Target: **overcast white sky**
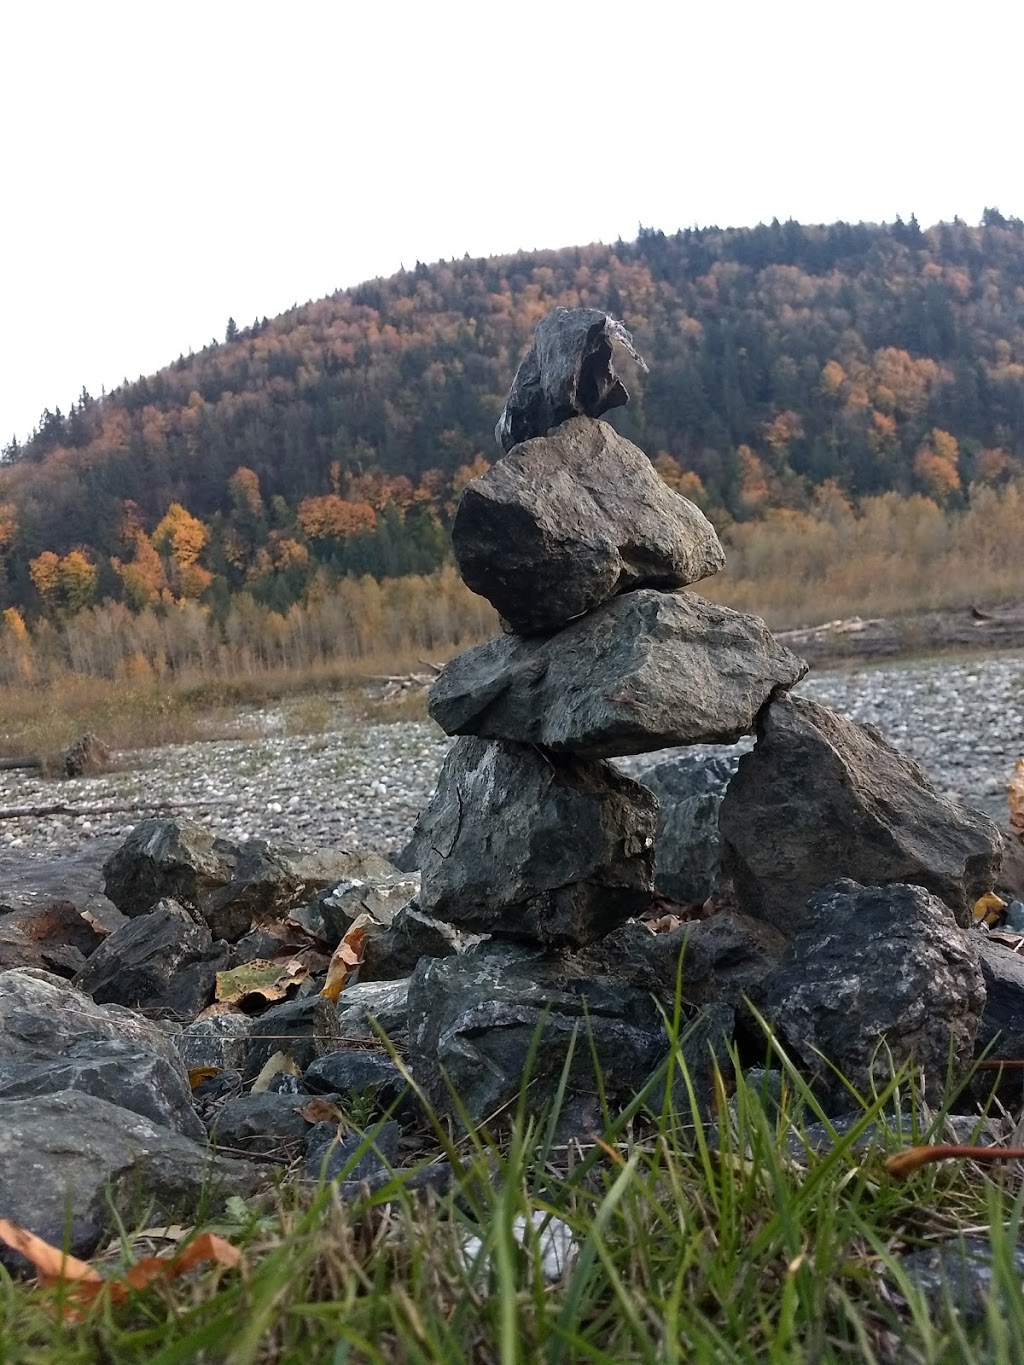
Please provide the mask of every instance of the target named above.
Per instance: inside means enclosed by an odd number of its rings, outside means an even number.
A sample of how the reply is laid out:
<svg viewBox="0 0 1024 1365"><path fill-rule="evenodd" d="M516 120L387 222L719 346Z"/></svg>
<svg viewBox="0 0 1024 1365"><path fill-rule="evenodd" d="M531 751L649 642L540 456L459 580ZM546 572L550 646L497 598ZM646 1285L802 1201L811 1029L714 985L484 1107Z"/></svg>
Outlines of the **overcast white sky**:
<svg viewBox="0 0 1024 1365"><path fill-rule="evenodd" d="M68 0L10 0L0 7L0 445L33 429L44 407L67 409L84 385L95 395L222 336L229 315L240 325L417 261L633 238L638 226L743 225L792 216L803 222L964 219L977 223L986 204L1022 215L1019 73L1024 7L1018 2L755 0L608 3L604 0L358 0Z"/></svg>

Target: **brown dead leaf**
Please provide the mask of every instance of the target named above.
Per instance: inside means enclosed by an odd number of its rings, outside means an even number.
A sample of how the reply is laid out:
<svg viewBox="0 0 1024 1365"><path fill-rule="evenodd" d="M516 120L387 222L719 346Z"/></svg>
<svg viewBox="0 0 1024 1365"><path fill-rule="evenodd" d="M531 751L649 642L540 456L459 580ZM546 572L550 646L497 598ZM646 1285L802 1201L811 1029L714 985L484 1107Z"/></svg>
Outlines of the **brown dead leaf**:
<svg viewBox="0 0 1024 1365"><path fill-rule="evenodd" d="M220 1073L220 1068L214 1067L197 1067L188 1070L188 1078L191 1090L194 1091L207 1080L211 1079Z"/></svg>
<svg viewBox="0 0 1024 1365"><path fill-rule="evenodd" d="M301 1107L298 1111L303 1118L312 1125L321 1122L328 1122L335 1123L342 1127L347 1127L347 1121L344 1114L338 1106L321 1097L314 1097Z"/></svg>
<svg viewBox="0 0 1024 1365"><path fill-rule="evenodd" d="M993 892L989 891L978 898L973 905L972 912L973 921L977 924L983 924L991 928L1000 922L1006 910L1006 902Z"/></svg>
<svg viewBox="0 0 1024 1365"><path fill-rule="evenodd" d="M242 1016L245 1012L235 1003L231 1002L215 1001L201 1011L196 1017L196 1021L226 1015L233 1015Z"/></svg>
<svg viewBox="0 0 1024 1365"><path fill-rule="evenodd" d="M1024 837L1024 759L1019 759L1015 765L1008 786L1009 822L1012 829Z"/></svg>
<svg viewBox="0 0 1024 1365"><path fill-rule="evenodd" d="M308 975L308 969L305 964L293 958L283 959L258 959L229 970L217 973L216 997L219 1002L239 1004L243 1000L255 999L267 1003L282 1000L290 989L300 984Z"/></svg>
<svg viewBox="0 0 1024 1365"><path fill-rule="evenodd" d="M232 1268L240 1264L241 1252L224 1239L209 1233L203 1233L180 1252L170 1257L149 1257L136 1262L124 1275L107 1279L93 1266L74 1257L8 1220L0 1220L0 1239L24 1256L34 1268L40 1287L64 1286L68 1302L61 1306L64 1320L75 1321L80 1317L73 1305L89 1303L105 1291L114 1302L122 1302L132 1290L139 1290L159 1279L171 1280L206 1262Z"/></svg>
<svg viewBox="0 0 1024 1365"><path fill-rule="evenodd" d="M352 924L335 950L330 961L326 982L320 993L336 1003L346 983L349 973L361 964L363 947L368 931L368 927L377 923L371 916L362 913Z"/></svg>
<svg viewBox="0 0 1024 1365"><path fill-rule="evenodd" d="M1024 1160L1024 1149L945 1144L935 1144L909 1148L886 1158L884 1165L888 1173L898 1178L905 1178L927 1164L953 1158L969 1159L981 1163L991 1163L1009 1160Z"/></svg>

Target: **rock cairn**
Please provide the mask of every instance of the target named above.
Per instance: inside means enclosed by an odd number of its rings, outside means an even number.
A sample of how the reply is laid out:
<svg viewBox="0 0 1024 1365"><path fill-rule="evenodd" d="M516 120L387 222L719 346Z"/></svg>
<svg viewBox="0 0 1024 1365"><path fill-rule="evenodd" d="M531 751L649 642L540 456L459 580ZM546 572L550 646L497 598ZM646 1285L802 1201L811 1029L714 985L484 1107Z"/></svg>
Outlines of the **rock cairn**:
<svg viewBox="0 0 1024 1365"><path fill-rule="evenodd" d="M681 590L721 569L725 556L714 529L697 506L665 485L644 454L599 418L629 397L613 369L612 341L636 354L625 330L599 311L557 309L543 321L512 386L495 434L507 455L464 490L451 537L462 578L499 610L507 633L450 661L430 691L429 712L448 734L462 736L450 752L434 798L422 817L422 910L466 930L547 946L587 945L648 907L653 891L657 798L604 760L697 742L730 742L749 732L768 697L798 681L806 668L756 620Z"/></svg>
<svg viewBox="0 0 1024 1365"><path fill-rule="evenodd" d="M573 1013L566 996L574 991L602 1021L591 1042L612 1076L627 1055L635 1087L651 1026L643 996L671 1001L684 948L683 1002L702 1012L693 1059L699 1074L744 1022L757 1044L750 999L812 1072L821 1069L814 1048L834 1031L830 1001L842 997L851 1076L864 1081L881 1038L897 1063L916 1058L936 1095L946 1078L939 1056L967 1066L984 1003L981 969L967 930L973 900L994 884L1000 839L990 821L939 797L919 769L873 731L788 694L807 666L774 639L761 621L709 602L686 588L722 569L725 555L713 528L697 507L665 485L645 455L600 418L629 398L613 367L613 343L620 343L643 365L623 328L599 311L557 309L540 323L495 431L505 457L465 489L452 532L455 559L466 583L498 608L504 634L451 660L430 691L429 712L448 734L458 736L413 841L422 877L418 914L489 939L464 956L416 965L409 990L409 1036L420 1079L443 1104L442 1072L477 1116L512 1099L533 1028L543 1030L540 1064L561 1065ZM607 761L682 746L733 742L753 732L757 739L727 786L703 798L716 828L696 867L666 865L667 829L654 793ZM714 917L659 936L632 922L653 900L656 844L658 888L725 884ZM913 984L914 1007L889 988L894 971ZM556 1028L537 1005L558 999Z"/></svg>

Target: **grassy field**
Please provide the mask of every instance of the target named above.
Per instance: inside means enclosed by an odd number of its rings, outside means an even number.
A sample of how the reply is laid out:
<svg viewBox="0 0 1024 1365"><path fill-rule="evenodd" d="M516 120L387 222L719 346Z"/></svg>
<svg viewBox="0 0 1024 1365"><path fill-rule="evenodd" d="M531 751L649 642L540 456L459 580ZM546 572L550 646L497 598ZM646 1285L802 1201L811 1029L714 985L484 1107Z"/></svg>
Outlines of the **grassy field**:
<svg viewBox="0 0 1024 1365"><path fill-rule="evenodd" d="M456 1141L439 1122L425 1141L424 1157L445 1155L457 1169L456 1188L442 1197L409 1193L400 1181L345 1203L328 1187L304 1193L286 1183L206 1226L242 1250L239 1267L194 1272L114 1301L108 1293L75 1308L67 1290L13 1282L0 1272L0 1359L32 1365L101 1361L127 1365L433 1363L440 1365L707 1362L1019 1362L1024 1333L1024 1299L1012 1259L1024 1207L1020 1166L927 1165L905 1180L887 1172L884 1158L913 1144L944 1140L946 1112L925 1110L911 1076L901 1074L877 1096L850 1098L859 1120L822 1155L807 1139L808 1125L825 1119L798 1072L780 1052L772 1060L784 1077L781 1106L742 1077L729 1097L720 1085L720 1122L694 1120L695 1108L664 1101L668 1071L684 1077L676 1045L663 1074L597 1139L566 1140L557 1131L557 1111L534 1113L528 1091L500 1139L476 1129ZM959 1312L947 1295L929 1301L903 1269L902 1255L968 1233L991 1241L992 1294L975 1312ZM139 1241L128 1232L97 1262L112 1279L134 1259L164 1246L151 1230Z"/></svg>

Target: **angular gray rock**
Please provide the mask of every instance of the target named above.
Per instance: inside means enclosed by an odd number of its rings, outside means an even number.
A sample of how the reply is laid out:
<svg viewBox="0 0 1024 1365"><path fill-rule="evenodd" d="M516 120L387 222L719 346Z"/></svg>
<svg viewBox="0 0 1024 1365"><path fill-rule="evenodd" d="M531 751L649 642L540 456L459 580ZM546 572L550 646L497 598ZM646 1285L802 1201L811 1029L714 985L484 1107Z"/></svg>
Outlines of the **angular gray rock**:
<svg viewBox="0 0 1024 1365"><path fill-rule="evenodd" d="M323 1055L347 1043L379 1043L379 1029L388 1039L402 1041L407 1037L409 978L359 983L347 988L340 996L336 1007L324 999L330 1013L327 1018L318 1017L318 1027L314 1038L317 1055Z"/></svg>
<svg viewBox="0 0 1024 1365"><path fill-rule="evenodd" d="M844 1086L825 1064L832 1063L864 1096L891 1080L892 1070L912 1059L923 1076L926 1094L933 1103L943 1094L950 1065L956 1077L969 1069L985 1002L985 987L973 935L959 926L944 902L919 886L863 887L845 878L815 895L777 973L766 983L761 1000L765 1017L786 1048L816 1074L822 1091L840 1093Z"/></svg>
<svg viewBox="0 0 1024 1365"><path fill-rule="evenodd" d="M214 944L208 925L196 912L187 910L174 900L161 900L145 915L128 921L104 940L75 978L73 983L100 1004L112 1003L146 1011L151 1018L157 1016L189 1022L214 999L217 971L227 967L227 944Z"/></svg>
<svg viewBox="0 0 1024 1365"><path fill-rule="evenodd" d="M455 926L426 914L420 908L416 900L400 909L387 929L369 936L364 942L360 978L361 983L399 979L410 975L422 957L444 957L465 951L480 940L480 936L461 932Z"/></svg>
<svg viewBox="0 0 1024 1365"><path fill-rule="evenodd" d="M105 893L123 913L132 917L147 913L156 902L167 897L197 908L208 922L214 937L234 942L248 931L254 916L280 916L342 878L392 873L395 869L379 855L276 847L255 839L240 845L214 836L190 819L180 818L143 820L104 864Z"/></svg>
<svg viewBox="0 0 1024 1365"><path fill-rule="evenodd" d="M296 1155L311 1126L299 1111L308 1100L308 1096L265 1092L239 1096L229 1100L217 1110L211 1122L210 1141L217 1147L264 1154L272 1153Z"/></svg>
<svg viewBox="0 0 1024 1365"><path fill-rule="evenodd" d="M448 663L430 691L429 712L446 732L532 743L590 758L606 758L698 743L730 743L752 730L759 711L775 689L790 687L802 677L807 666L775 641L762 622L686 592L665 593L641 588L618 597L570 623L554 637L525 639L506 635L466 651Z"/></svg>
<svg viewBox="0 0 1024 1365"><path fill-rule="evenodd" d="M732 877L740 907L790 933L802 923L807 898L822 886L844 876L869 886L901 882L923 886L946 902L962 925L968 925L974 900L994 885L1000 861L1001 838L995 825L984 816L937 794L919 767L887 744L876 730L852 722L804 698L777 697L761 716L755 748L741 760L721 807L719 825L723 841L723 868Z"/></svg>
<svg viewBox="0 0 1024 1365"><path fill-rule="evenodd" d="M266 1011L252 1025L245 1043L245 1060L242 1069L246 1080L253 1080L274 1054L280 1051L289 1054L300 1069L308 1066L317 1054L313 1037L317 1030L317 1016L319 997L314 995L285 1001Z"/></svg>
<svg viewBox="0 0 1024 1365"><path fill-rule="evenodd" d="M468 587L491 602L514 631L526 635L552 631L620 593L641 587L669 589L684 587L720 571L726 560L716 532L700 509L664 484L645 454L605 423L578 417L559 427L552 435L527 441L464 489L452 529L452 546L459 570Z"/></svg>
<svg viewBox="0 0 1024 1365"><path fill-rule="evenodd" d="M437 1111L455 1115L460 1107L452 1101L453 1089L470 1120L481 1122L495 1118L516 1100L524 1083L530 1083L530 1113L554 1097L571 1047L568 1094L593 1093L595 1053L609 1103L615 1104L634 1093L665 1053L668 1044L660 1013L649 994L618 982L566 973L557 960L533 956L521 962L505 953L494 958L478 950L465 956L421 962L411 980L409 994L409 1055L413 1077L420 1083Z"/></svg>
<svg viewBox="0 0 1024 1365"><path fill-rule="evenodd" d="M34 904L12 908L0 906L0 972L16 967L35 967L65 977L72 977L103 942L103 929L88 921L71 900L56 900L44 905Z"/></svg>
<svg viewBox="0 0 1024 1365"><path fill-rule="evenodd" d="M1024 1059L1024 958L1001 944L989 941L985 935L979 935L977 940L980 962L986 989L986 1003L977 1041L977 1050L990 1049L992 1057Z"/></svg>
<svg viewBox="0 0 1024 1365"><path fill-rule="evenodd" d="M61 1243L64 1225L92 1225L96 1239L79 1253L89 1255L105 1231L112 1231L118 1218L131 1230L142 1217L156 1222L193 1221L202 1203L210 1213L230 1195L250 1196L264 1180L265 1174L247 1162L218 1157L207 1146L174 1133L148 1119L88 1093L64 1090L53 1094L17 1099L0 1098L0 1206L4 1216L35 1233Z"/></svg>
<svg viewBox="0 0 1024 1365"><path fill-rule="evenodd" d="M727 786L736 771L740 757L729 754L720 756L676 755L670 758L639 761L629 769L629 775L655 793L659 804L659 819L656 840L655 890L670 900L686 905L702 903L711 895L720 878L720 840L718 817Z"/></svg>
<svg viewBox="0 0 1024 1365"><path fill-rule="evenodd" d="M498 444L506 453L522 441L546 434L548 430L573 417L581 415L597 418L605 411L627 404L629 395L613 369L613 343L620 343L644 372L647 368L623 325L599 310L557 308L547 315L537 327L532 344L517 371L494 434Z"/></svg>
<svg viewBox="0 0 1024 1365"><path fill-rule="evenodd" d="M618 978L654 994L669 1012L674 1008L677 992L685 1006L705 1007L724 1002L745 1016L745 999L758 996L768 979L777 971L787 944L782 935L766 922L724 910L705 920L687 922L669 933L652 933L642 922L627 923L596 944L573 955L582 970Z"/></svg>
<svg viewBox="0 0 1024 1365"><path fill-rule="evenodd" d="M393 870L389 875L353 877L338 883L318 898L310 909L319 914L323 929L321 936L330 946L336 946L355 920L362 914L369 914L380 924L389 926L398 912L412 901L420 889L419 873L401 873Z"/></svg>
<svg viewBox="0 0 1024 1365"><path fill-rule="evenodd" d="M25 968L0 972L0 1058L10 1061L51 1062L67 1054L77 1042L122 1040L135 1050L160 1056L185 1076L172 1040L162 1028L128 1009L115 1005L100 1005L62 979L40 970Z"/></svg>
<svg viewBox="0 0 1024 1365"><path fill-rule="evenodd" d="M80 1091L108 1101L196 1141L205 1138L205 1131L195 1112L188 1080L181 1068L155 1052L144 1051L123 1039L90 1039L75 1041L60 1055L44 1061L0 1060L0 1099L12 1099L51 1094L58 1091Z"/></svg>
<svg viewBox="0 0 1024 1365"><path fill-rule="evenodd" d="M181 1032L173 1036L172 1041L186 1069L213 1068L220 1070L240 1070L244 1063L246 1041L255 1021L251 1017L238 1013L224 1013L197 1020L183 1028Z"/></svg>
<svg viewBox="0 0 1024 1365"><path fill-rule="evenodd" d="M648 905L653 887L654 836L657 814L655 797L607 765L539 751L531 747L468 738L456 742L446 758L434 797L419 819L426 844L419 903L425 913L463 929L550 944L583 944L601 936Z"/></svg>
<svg viewBox="0 0 1024 1365"><path fill-rule="evenodd" d="M309 1130L306 1140L306 1158L302 1174L306 1180L340 1181L343 1190L360 1184L385 1179L398 1164L400 1129L395 1121L385 1121L364 1132L353 1132L343 1136L336 1124L319 1123Z"/></svg>

